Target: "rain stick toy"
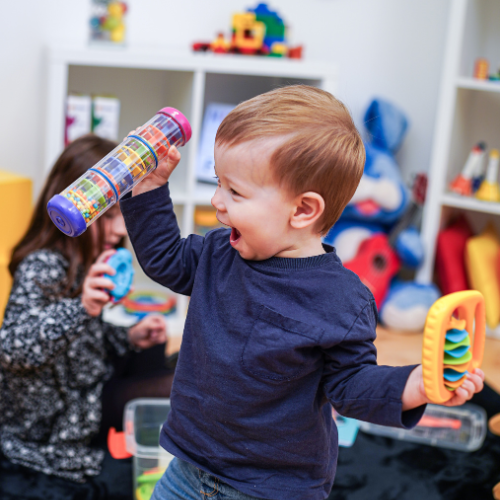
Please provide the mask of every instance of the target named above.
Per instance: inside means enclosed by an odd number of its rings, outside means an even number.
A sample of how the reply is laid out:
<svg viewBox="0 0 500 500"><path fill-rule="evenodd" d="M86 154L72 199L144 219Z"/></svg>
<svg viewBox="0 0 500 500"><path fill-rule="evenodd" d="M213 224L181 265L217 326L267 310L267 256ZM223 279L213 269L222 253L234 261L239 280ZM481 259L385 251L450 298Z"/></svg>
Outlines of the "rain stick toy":
<svg viewBox="0 0 500 500"><path fill-rule="evenodd" d="M61 231L69 236L76 237L83 233L87 227L126 194L148 174L157 168L158 164L168 153L171 146L184 146L191 137L191 128L187 119L176 109L167 107L162 109L150 120L133 134L128 136L122 143L61 193L52 197L47 206L48 213L53 222Z"/></svg>
<svg viewBox="0 0 500 500"><path fill-rule="evenodd" d="M423 376L426 395L433 403L442 404L452 398L454 392L465 380L468 372L480 367L483 355L485 338L485 304L481 292L469 290L454 293L438 299L431 308L427 316L424 333L422 359Z"/></svg>

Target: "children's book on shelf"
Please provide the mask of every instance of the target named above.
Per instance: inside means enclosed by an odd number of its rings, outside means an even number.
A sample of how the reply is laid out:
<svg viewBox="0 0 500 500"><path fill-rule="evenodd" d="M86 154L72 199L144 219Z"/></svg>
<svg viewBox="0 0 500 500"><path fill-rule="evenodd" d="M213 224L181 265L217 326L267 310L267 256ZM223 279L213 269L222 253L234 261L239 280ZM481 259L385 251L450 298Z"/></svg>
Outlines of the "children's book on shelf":
<svg viewBox="0 0 500 500"><path fill-rule="evenodd" d="M206 108L204 116L200 138L199 152L197 160L196 173L197 180L204 182L208 182L216 184L214 168L214 146L217 129L223 120L235 106L231 104L215 103L209 103Z"/></svg>

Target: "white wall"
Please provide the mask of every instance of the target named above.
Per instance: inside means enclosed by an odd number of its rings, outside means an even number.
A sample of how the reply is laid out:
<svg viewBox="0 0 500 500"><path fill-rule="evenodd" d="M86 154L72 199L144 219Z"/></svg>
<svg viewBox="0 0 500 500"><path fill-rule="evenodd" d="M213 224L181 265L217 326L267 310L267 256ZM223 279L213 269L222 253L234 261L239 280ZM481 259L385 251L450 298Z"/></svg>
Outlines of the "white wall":
<svg viewBox="0 0 500 500"><path fill-rule="evenodd" d="M450 0L271 0L269 5L280 12L290 26L293 44L304 43L306 59L339 63L341 79L338 95L348 105L361 129L363 112L373 95L391 99L406 111L411 121L411 129L398 157L406 177L415 172L428 169ZM43 151L45 82L43 47L50 43L85 44L91 0L26 0L22 2L1 0L3 21L0 36L0 168L33 177L38 192L42 182L41 161ZM257 4L249 0L184 0L178 3L171 0L129 0L128 45L147 45L164 46L166 52L177 49L185 50L194 40L211 40L218 31L229 33L231 13Z"/></svg>

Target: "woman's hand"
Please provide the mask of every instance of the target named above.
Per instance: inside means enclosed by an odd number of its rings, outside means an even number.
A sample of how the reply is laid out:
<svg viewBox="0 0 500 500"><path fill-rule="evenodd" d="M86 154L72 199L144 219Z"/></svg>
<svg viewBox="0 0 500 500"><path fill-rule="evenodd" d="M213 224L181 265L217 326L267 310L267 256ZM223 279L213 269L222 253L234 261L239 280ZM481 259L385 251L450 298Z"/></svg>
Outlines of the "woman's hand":
<svg viewBox="0 0 500 500"><path fill-rule="evenodd" d="M422 366L420 365L412 371L407 381L402 395L403 411L415 408L423 404L432 402L427 397L425 391L422 370ZM475 368L474 372L468 374L466 379L461 386L454 391L451 399L441 405L446 406L458 406L463 404L467 401L471 399L474 394L479 392L483 389L484 375L483 371Z"/></svg>
<svg viewBox="0 0 500 500"><path fill-rule="evenodd" d="M161 315L148 315L141 321L129 329L128 335L130 342L138 348L145 349L152 347L155 345L165 343L167 339L167 332L165 320Z"/></svg>
<svg viewBox="0 0 500 500"><path fill-rule="evenodd" d="M110 296L104 289L110 290L115 287L112 281L102 276L103 274L114 275L116 270L104 262L116 252L113 248L102 253L90 268L86 276L84 281L81 301L83 306L89 315L94 317L100 315L105 304L110 301Z"/></svg>

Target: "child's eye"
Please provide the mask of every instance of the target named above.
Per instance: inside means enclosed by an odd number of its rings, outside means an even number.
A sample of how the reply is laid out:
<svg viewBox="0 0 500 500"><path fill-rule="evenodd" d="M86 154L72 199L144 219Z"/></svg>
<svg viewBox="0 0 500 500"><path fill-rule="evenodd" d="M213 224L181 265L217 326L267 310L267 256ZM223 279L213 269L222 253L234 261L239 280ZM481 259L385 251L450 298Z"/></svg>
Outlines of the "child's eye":
<svg viewBox="0 0 500 500"><path fill-rule="evenodd" d="M214 176L214 178L217 182L218 186L220 186L220 180L218 176Z"/></svg>
<svg viewBox="0 0 500 500"><path fill-rule="evenodd" d="M235 190L231 188L230 190L231 194L238 196L239 196L239 193L235 191Z"/></svg>

